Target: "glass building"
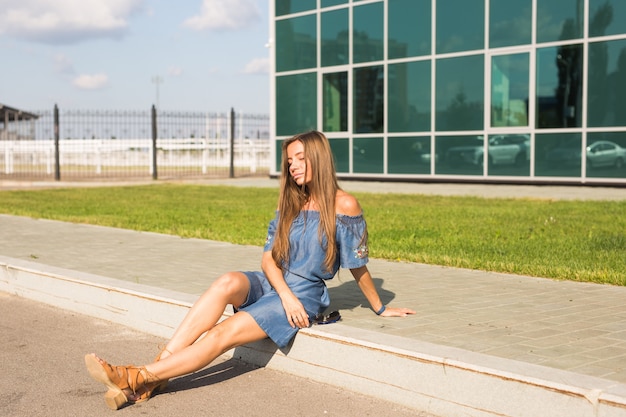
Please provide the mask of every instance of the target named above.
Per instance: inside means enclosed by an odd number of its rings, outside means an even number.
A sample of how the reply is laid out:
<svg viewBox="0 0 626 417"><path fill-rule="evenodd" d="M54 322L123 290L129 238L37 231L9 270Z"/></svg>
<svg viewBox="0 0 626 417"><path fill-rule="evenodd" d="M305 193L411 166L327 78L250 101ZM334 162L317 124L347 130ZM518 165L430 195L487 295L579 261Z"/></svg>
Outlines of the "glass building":
<svg viewBox="0 0 626 417"><path fill-rule="evenodd" d="M280 147L282 139L313 128L324 132L330 139L340 177L423 181L427 180L544 183L605 184L626 185L626 0L271 0L270 4L271 70L271 113L274 162L273 175L280 173Z"/></svg>

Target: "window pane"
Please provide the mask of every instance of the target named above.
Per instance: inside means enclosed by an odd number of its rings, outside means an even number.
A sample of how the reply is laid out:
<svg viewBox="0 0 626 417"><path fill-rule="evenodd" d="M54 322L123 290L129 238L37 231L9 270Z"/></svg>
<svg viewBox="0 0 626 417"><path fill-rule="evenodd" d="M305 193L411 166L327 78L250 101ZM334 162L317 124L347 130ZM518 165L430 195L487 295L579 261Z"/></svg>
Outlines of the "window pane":
<svg viewBox="0 0 626 417"><path fill-rule="evenodd" d="M586 163L586 173L587 177L619 178L626 178L626 132L604 132L602 133L589 133L587 138Z"/></svg>
<svg viewBox="0 0 626 417"><path fill-rule="evenodd" d="M589 0L590 19L589 20L589 36L598 36L626 34L626 3L622 0Z"/></svg>
<svg viewBox="0 0 626 417"><path fill-rule="evenodd" d="M581 38L583 33L583 1L579 0L537 0L537 42L547 42Z"/></svg>
<svg viewBox="0 0 626 417"><path fill-rule="evenodd" d="M390 64L388 68L388 132L430 131L431 117L431 69L430 60L398 64Z"/></svg>
<svg viewBox="0 0 626 417"><path fill-rule="evenodd" d="M532 39L531 35L532 29L532 0L502 0L496 1L492 0L490 3L490 11L489 46L493 48L526 44L530 44Z"/></svg>
<svg viewBox="0 0 626 417"><path fill-rule="evenodd" d="M626 126L626 40L618 40L614 41L589 43L588 100L588 126L593 127L618 126Z"/></svg>
<svg viewBox="0 0 626 417"><path fill-rule="evenodd" d="M435 165L435 174L464 175L483 175L483 168L482 164L484 151L484 141L483 136L441 136L436 138L435 151L439 157Z"/></svg>
<svg viewBox="0 0 626 417"><path fill-rule="evenodd" d="M276 131L278 136L290 136L300 132L317 128L317 117L316 100L310 98L316 96L317 92L316 73L308 73L303 74L276 77Z"/></svg>
<svg viewBox="0 0 626 417"><path fill-rule="evenodd" d="M482 130L484 125L483 121L484 103L484 59L482 55L443 59L437 61L436 66L436 131L473 130ZM464 69L459 72L459 68Z"/></svg>
<svg viewBox="0 0 626 417"><path fill-rule="evenodd" d="M310 15L295 18L276 21L276 70L279 72L316 67L316 15Z"/></svg>
<svg viewBox="0 0 626 417"><path fill-rule="evenodd" d="M536 102L536 128L581 127L582 71L583 50L581 45L567 45L556 47L537 49Z"/></svg>
<svg viewBox="0 0 626 417"><path fill-rule="evenodd" d="M388 139L388 173L393 174L430 174L431 160L431 144L430 137L393 137Z"/></svg>
<svg viewBox="0 0 626 417"><path fill-rule="evenodd" d="M581 159L581 151L582 143L580 133L565 133L561 134L540 134L536 135L535 144L535 176L580 177L582 164Z"/></svg>
<svg viewBox="0 0 626 417"><path fill-rule="evenodd" d="M350 154L349 143L349 139L342 139L333 138L328 140L335 160L335 165L337 173L349 173L349 158Z"/></svg>
<svg viewBox="0 0 626 417"><path fill-rule="evenodd" d="M384 168L383 161L383 142L382 138L353 138L353 173L383 173Z"/></svg>
<svg viewBox="0 0 626 417"><path fill-rule="evenodd" d="M491 85L491 127L516 126L528 126L529 75L529 53L522 53L513 55L495 56L492 60Z"/></svg>
<svg viewBox="0 0 626 417"><path fill-rule="evenodd" d="M280 16L288 14L311 10L315 9L316 5L316 0L276 0L275 5L275 10L276 16Z"/></svg>
<svg viewBox="0 0 626 417"><path fill-rule="evenodd" d="M436 49L437 53L447 53L479 49L483 49L485 45L484 38L484 17L485 11L484 4L485 0L437 0L436 32Z"/></svg>
<svg viewBox="0 0 626 417"><path fill-rule="evenodd" d="M339 73L323 74L323 130L329 132L348 131L348 96L348 72L341 72Z"/></svg>
<svg viewBox="0 0 626 417"><path fill-rule="evenodd" d="M506 135L490 135L488 143L488 175L501 176L530 176L530 135L508 134Z"/></svg>
<svg viewBox="0 0 626 417"><path fill-rule="evenodd" d="M388 59L409 57L413 56L426 55L431 53L431 0L388 0Z"/></svg>
<svg viewBox="0 0 626 417"><path fill-rule="evenodd" d="M348 2L348 0L321 0L321 6L322 8L329 7L341 4L344 4Z"/></svg>
<svg viewBox="0 0 626 417"><path fill-rule="evenodd" d="M383 30L384 14L383 3L381 2L355 7L353 9L353 63L376 61L384 59L383 48Z"/></svg>
<svg viewBox="0 0 626 417"><path fill-rule="evenodd" d="M349 31L348 8L327 12L321 14L321 65L325 66L349 64Z"/></svg>
<svg viewBox="0 0 626 417"><path fill-rule="evenodd" d="M354 97L353 101L354 125L353 130L357 133L378 133L383 131L384 114L383 109L384 87L384 71L383 66L374 66L354 69L353 92Z"/></svg>

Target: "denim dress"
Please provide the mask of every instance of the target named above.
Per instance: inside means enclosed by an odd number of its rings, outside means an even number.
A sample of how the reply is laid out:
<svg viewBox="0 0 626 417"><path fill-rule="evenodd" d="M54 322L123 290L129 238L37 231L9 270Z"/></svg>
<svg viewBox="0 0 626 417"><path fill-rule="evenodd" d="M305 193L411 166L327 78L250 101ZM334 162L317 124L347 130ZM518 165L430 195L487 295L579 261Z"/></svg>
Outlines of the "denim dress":
<svg viewBox="0 0 626 417"><path fill-rule="evenodd" d="M326 271L324 265L325 252L319 240L318 229L320 222L320 215L318 211L306 210L300 212L293 222L289 233L290 247L289 263L283 267L283 276L291 290L304 306L310 321L330 305L330 300L325 281L333 278L340 267L350 269L361 267L368 263L367 233L367 227L363 215L353 216L336 214L336 233L337 255L335 263L331 271ZM250 290L247 300L237 309L250 314L273 342L281 348L286 346L300 329L291 327L288 320L280 298L262 271L244 271L250 282ZM264 251L272 250L279 212L270 223Z"/></svg>

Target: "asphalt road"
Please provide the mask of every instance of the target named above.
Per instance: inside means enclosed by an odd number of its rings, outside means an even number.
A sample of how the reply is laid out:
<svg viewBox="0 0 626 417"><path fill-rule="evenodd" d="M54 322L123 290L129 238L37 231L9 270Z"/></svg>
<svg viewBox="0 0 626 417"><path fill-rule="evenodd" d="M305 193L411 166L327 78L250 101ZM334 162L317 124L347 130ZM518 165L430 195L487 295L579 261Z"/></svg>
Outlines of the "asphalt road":
<svg viewBox="0 0 626 417"><path fill-rule="evenodd" d="M0 401L0 416L20 417L25 416L103 416L115 414L125 416L266 416L279 417L312 416L435 417L429 414L270 369L256 368L236 360L222 359L196 373L171 381L167 390L145 403L129 406L117 411L108 410L102 398L106 388L92 380L86 371L83 360L85 353L95 352L113 363L143 363L153 358L163 340L113 323L78 314L12 295L0 292Z"/></svg>

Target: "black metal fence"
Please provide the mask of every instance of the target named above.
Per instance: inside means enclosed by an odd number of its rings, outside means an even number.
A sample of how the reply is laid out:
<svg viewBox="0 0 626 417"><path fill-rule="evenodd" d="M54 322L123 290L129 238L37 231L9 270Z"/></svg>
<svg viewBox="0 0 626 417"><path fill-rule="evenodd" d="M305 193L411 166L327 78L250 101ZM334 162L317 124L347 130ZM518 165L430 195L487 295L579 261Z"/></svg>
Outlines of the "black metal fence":
<svg viewBox="0 0 626 417"><path fill-rule="evenodd" d="M155 108L144 111L94 110L60 110L56 105L53 110L32 112L39 117L35 120L18 121L6 124L0 134L0 179L58 180L154 178L235 177L268 174L270 163L269 116L237 113L233 109L226 113L159 111Z"/></svg>

